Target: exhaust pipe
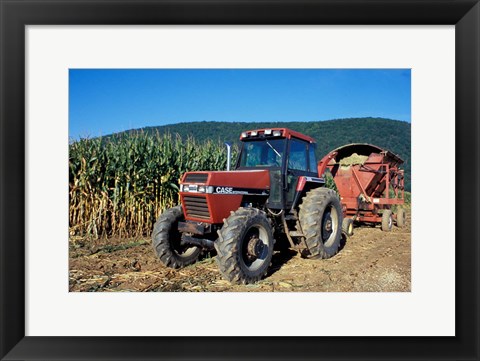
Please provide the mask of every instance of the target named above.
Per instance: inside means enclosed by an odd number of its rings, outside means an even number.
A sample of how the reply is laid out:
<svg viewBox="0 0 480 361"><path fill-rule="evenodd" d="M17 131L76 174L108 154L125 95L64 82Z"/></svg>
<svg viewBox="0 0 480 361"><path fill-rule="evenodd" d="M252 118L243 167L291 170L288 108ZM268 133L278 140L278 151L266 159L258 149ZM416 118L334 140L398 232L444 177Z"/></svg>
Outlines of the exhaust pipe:
<svg viewBox="0 0 480 361"><path fill-rule="evenodd" d="M226 145L227 149L227 171L230 171L231 165L231 143L227 142L223 143Z"/></svg>

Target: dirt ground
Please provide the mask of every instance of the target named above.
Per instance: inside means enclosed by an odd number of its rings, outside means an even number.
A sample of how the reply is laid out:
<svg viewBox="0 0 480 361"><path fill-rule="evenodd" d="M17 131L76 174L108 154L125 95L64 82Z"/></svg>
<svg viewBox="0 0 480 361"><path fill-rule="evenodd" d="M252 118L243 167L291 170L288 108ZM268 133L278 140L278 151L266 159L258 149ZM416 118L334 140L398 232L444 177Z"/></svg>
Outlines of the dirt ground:
<svg viewBox="0 0 480 361"><path fill-rule="evenodd" d="M155 256L149 239L110 239L94 241L76 238L70 239L69 290L75 292L95 291L114 292L147 292L180 292L184 291L199 292L205 291L254 292L409 292L411 288L411 245L409 214L406 227L401 229L394 226L391 232L383 232L379 227L363 226L356 228L353 236L346 239L339 253L328 260L311 260L303 259L293 251L274 254L270 271L266 278L254 285L233 285L223 279L218 270L214 258L208 256L199 262L180 270L165 268Z"/></svg>

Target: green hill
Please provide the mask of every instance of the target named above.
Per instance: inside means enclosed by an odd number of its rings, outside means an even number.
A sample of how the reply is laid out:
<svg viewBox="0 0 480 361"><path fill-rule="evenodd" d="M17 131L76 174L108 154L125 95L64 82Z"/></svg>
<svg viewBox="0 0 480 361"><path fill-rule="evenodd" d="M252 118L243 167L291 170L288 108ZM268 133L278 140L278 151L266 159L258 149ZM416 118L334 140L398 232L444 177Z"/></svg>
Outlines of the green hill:
<svg viewBox="0 0 480 361"><path fill-rule="evenodd" d="M406 190L410 190L411 148L411 123L383 118L350 118L348 119L338 119L326 121L304 122L197 122L182 123L155 127L149 127L127 131L128 133L142 131L149 133L177 133L183 137L191 136L200 141L207 139L235 142L239 143L239 136L242 131L251 129L277 127L286 127L313 137L317 143L317 155L319 159L332 150L340 146L350 143L370 143L389 150L397 154L404 160Z"/></svg>

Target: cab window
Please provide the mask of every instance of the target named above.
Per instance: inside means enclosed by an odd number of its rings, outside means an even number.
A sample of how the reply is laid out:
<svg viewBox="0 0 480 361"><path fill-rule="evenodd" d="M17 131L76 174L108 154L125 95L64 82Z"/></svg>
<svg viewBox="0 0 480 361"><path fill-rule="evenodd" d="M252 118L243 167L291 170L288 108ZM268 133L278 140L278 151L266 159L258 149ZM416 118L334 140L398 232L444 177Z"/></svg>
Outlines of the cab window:
<svg viewBox="0 0 480 361"><path fill-rule="evenodd" d="M296 170L307 171L307 143L301 141L296 139L291 139L290 144L290 148L288 164L288 169Z"/></svg>
<svg viewBox="0 0 480 361"><path fill-rule="evenodd" d="M284 151L285 139L270 139L272 140L249 141L244 143L239 164L239 167L280 167L282 163L282 156Z"/></svg>

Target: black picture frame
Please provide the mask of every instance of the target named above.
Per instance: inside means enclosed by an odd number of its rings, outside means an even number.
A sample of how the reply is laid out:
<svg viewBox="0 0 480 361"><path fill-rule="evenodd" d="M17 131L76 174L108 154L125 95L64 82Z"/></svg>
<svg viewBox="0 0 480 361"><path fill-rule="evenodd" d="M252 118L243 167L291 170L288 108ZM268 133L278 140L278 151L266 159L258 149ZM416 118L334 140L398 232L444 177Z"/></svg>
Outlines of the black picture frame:
<svg viewBox="0 0 480 361"><path fill-rule="evenodd" d="M1 22L1 109L0 228L0 356L2 360L62 359L66 360L117 359L239 360L244 359L271 360L302 359L361 360L479 360L479 221L479 144L480 6L477 0L405 0L336 0L230 1L200 0L196 1L116 0L62 0L36 1L0 0ZM456 165L431 165L438 181L442 181L441 173L455 171L456 186L445 184L445 192L455 192L456 202L455 210L443 210L439 217L439 227L447 219L456 221L456 239L452 241L456 259L456 337L450 337L145 337L25 337L25 74L25 26L41 24L305 24L448 24L455 25L456 58ZM284 312L299 315L296 307ZM216 316L213 309L210 313L213 320Z"/></svg>

